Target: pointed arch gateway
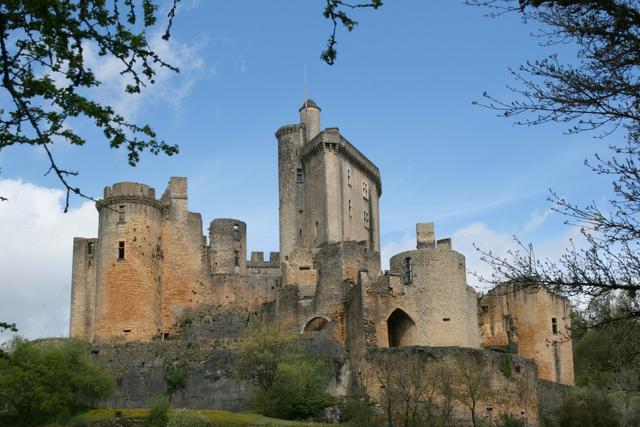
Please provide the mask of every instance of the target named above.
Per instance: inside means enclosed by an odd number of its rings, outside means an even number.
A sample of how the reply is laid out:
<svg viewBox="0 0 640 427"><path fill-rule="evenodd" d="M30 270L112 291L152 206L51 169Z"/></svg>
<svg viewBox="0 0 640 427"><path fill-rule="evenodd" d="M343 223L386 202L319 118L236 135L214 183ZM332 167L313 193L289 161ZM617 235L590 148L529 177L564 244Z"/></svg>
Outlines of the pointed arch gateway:
<svg viewBox="0 0 640 427"><path fill-rule="evenodd" d="M389 347L399 347L415 345L415 336L416 328L415 323L407 313L398 307L390 315L387 320L388 341Z"/></svg>

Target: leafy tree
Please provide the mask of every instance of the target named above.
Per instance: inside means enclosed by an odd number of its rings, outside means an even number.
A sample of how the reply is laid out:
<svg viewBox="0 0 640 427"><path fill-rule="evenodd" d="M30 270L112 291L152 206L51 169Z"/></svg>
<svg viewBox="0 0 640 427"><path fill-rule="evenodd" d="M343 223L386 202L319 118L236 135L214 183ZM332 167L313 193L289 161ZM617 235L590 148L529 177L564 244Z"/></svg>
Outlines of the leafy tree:
<svg viewBox="0 0 640 427"><path fill-rule="evenodd" d="M166 387L166 391L168 399L170 405L173 396L178 390L183 389L186 385L186 369L184 363L175 362L166 367L165 377Z"/></svg>
<svg viewBox="0 0 640 427"><path fill-rule="evenodd" d="M585 247L570 247L559 260L537 259L531 245L526 245L504 257L483 251L484 259L495 267L491 282L510 281L523 287L544 285L554 291L579 298L585 305L606 307L607 301L623 293L629 297L627 305L615 311L615 316L587 318L589 325L598 326L617 321L631 321L635 323L640 319L640 251L640 162L640 2L633 0L467 0L468 4L491 8L494 16L506 13L519 13L528 21L540 22L543 29L537 34L543 45L551 47L563 43L572 43L577 49L577 59L569 63L562 63L555 52L543 59L528 62L512 72L517 84L511 88L515 96L514 101L501 101L488 94L480 104L498 111L502 116L515 119L518 124L535 125L551 122L568 124L568 133L594 131L599 138L615 132L624 132L625 143L609 146L609 153L586 163L595 173L612 177L613 195L604 209L594 203L584 206L574 205L552 192L550 197L555 210L566 216L568 224L579 226L586 241Z"/></svg>
<svg viewBox="0 0 640 427"><path fill-rule="evenodd" d="M250 325L235 352L237 358L235 370L239 378L248 381L260 390L264 391L270 389L275 382L278 366L298 352L293 335L281 329L278 323L256 323Z"/></svg>
<svg viewBox="0 0 640 427"><path fill-rule="evenodd" d="M0 424L23 426L43 425L55 421L65 421L74 413L110 395L113 384L111 376L91 360L86 343L71 339L62 341L29 342L16 337L6 347L6 357L0 359L0 402Z"/></svg>
<svg viewBox="0 0 640 427"><path fill-rule="evenodd" d="M576 388L566 395L562 403L557 410L557 413L560 427L615 427L620 426L619 415L615 411L611 402L607 394L593 388Z"/></svg>
<svg viewBox="0 0 640 427"><path fill-rule="evenodd" d="M87 49L95 49L103 59L115 59L121 66L120 74L127 79L126 93L134 95L153 82L158 70L162 68L178 72L177 68L164 61L149 43L148 31L158 24L160 6L156 0L12 0L0 3L0 72L3 90L3 101L0 108L0 149L21 144L39 147L46 153L49 163L48 173L53 173L66 189L65 213L68 208L70 193L90 199L70 180L79 172L62 167L57 163L52 149L53 143L86 144L86 137L68 125L69 119L85 118L101 131L111 148L126 147L129 165L136 166L143 152L171 155L178 153L178 147L163 142L148 124L135 124L95 97L95 88L102 84L87 62L85 53ZM378 0L367 3L353 3L337 0L327 0L323 15L333 22L333 31L322 59L329 64L333 64L336 56L336 28L339 21L351 32L358 23L347 15L345 9L378 8L383 4ZM179 0L167 0L168 5L163 40L169 40Z"/></svg>
<svg viewBox="0 0 640 427"><path fill-rule="evenodd" d="M329 372L325 361L321 358L311 358L304 356L299 356L287 361L284 361L278 365L274 382L272 386L265 390L259 390L256 397L256 407L262 414L273 417L288 419L304 419L316 415L323 409L335 403L335 399L326 392L329 380Z"/></svg>
<svg viewBox="0 0 640 427"><path fill-rule="evenodd" d="M236 348L236 375L241 379L249 381L256 389L256 409L265 415L286 418L302 418L311 416L333 403L333 398L326 393L329 377L326 361L317 358L313 359L302 355L300 347L295 341L295 337L281 328L277 323L263 323L255 322L249 326L243 338Z"/></svg>

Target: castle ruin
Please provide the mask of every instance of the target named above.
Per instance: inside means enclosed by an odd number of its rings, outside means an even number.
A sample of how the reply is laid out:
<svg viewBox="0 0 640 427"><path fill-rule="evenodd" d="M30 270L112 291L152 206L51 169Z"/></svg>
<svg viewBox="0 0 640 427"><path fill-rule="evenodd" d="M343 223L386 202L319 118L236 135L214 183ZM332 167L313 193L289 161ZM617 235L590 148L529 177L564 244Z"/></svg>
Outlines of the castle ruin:
<svg viewBox="0 0 640 427"><path fill-rule="evenodd" d="M340 344L352 355L378 348L418 346L482 349L513 353L534 361L540 378L565 384L574 384L571 342L567 339L570 322L568 300L539 287L520 289L507 283L480 297L466 282L465 256L453 250L451 239L436 239L433 223L420 223L416 225L417 248L391 257L389 271L381 272L379 199L383 193L379 168L334 128L320 129L320 108L310 99L300 108L300 123L281 126L276 133L278 152L280 252L271 252L267 260L261 251L247 255L247 225L239 219L213 219L205 237L201 215L188 210L187 178L172 177L160 198L148 185L125 182L106 187L103 199L96 204L99 215L98 238L74 238L70 334L100 344L170 341L185 335L185 319L194 313L221 312L275 321L300 334L322 335ZM232 332L211 326L198 332L198 340L231 337Z"/></svg>

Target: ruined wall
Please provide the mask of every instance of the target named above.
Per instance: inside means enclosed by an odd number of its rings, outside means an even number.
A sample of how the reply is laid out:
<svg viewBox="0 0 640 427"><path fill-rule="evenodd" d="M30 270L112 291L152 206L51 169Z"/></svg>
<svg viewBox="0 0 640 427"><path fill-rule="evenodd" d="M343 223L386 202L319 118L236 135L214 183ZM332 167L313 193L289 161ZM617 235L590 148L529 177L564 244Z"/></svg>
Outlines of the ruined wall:
<svg viewBox="0 0 640 427"><path fill-rule="evenodd" d="M205 243L202 233L202 220L200 214L189 212L188 207L187 178L172 177L161 199L163 206L163 217L161 237L160 284L161 334L175 333L178 327L177 318L184 309L203 303L205 291L209 284L207 274L208 270Z"/></svg>
<svg viewBox="0 0 640 427"><path fill-rule="evenodd" d="M110 399L99 403L104 407L126 408L147 407L151 398L163 395L166 389L166 368L177 363L186 372L186 386L175 393L172 399L172 406L177 408L214 409L233 411L248 410L251 404L252 392L250 387L234 378L233 371L235 362L234 343L230 340L221 339L202 342L175 340L119 344L93 344L91 351L94 359L105 366L116 375L116 390ZM310 356L323 355L327 360L332 380L329 389L336 395L344 394L349 378L348 362L340 346L334 342L316 339L306 339L301 341L303 350Z"/></svg>
<svg viewBox="0 0 640 427"><path fill-rule="evenodd" d="M523 356L534 360L538 365L540 378L565 384L574 384L573 357L570 336L570 306L567 298L556 295L537 285L521 287L511 284L505 284L496 287L480 299L480 318L483 347L514 351Z"/></svg>
<svg viewBox="0 0 640 427"><path fill-rule="evenodd" d="M105 188L104 199L97 204L99 212L99 236L97 249L95 340L149 340L159 333L160 319L159 259L162 213L162 207L155 197L155 191L146 185L134 183L121 183Z"/></svg>
<svg viewBox="0 0 640 427"><path fill-rule="evenodd" d="M89 341L93 340L94 331L96 286L96 261L97 239L93 238L80 238L76 237L73 241L72 287L71 299L70 322L70 335L84 339Z"/></svg>
<svg viewBox="0 0 640 427"><path fill-rule="evenodd" d="M246 223L236 219L214 219L210 225L210 239L211 245L210 252L211 272L215 274L246 274Z"/></svg>

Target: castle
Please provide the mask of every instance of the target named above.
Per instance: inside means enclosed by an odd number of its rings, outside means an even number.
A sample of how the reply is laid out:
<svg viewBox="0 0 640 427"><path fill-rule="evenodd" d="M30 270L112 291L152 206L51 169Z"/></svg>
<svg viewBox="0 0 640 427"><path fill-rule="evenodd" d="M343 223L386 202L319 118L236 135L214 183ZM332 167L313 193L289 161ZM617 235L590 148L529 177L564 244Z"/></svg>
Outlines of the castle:
<svg viewBox="0 0 640 427"><path fill-rule="evenodd" d="M159 199L148 185L125 182L104 188L104 198L96 204L99 215L98 238L74 238L70 334L98 344L169 341L184 335L194 313L220 312L276 320L298 334L326 336L342 345L350 355L373 348L418 346L484 349L518 354L535 362L539 378L573 385L572 343L566 339L570 321L568 300L539 287L521 289L507 283L480 297L466 282L465 256L453 250L451 239L436 239L432 223L418 223L416 228L417 248L391 257L389 271L381 272L379 199L383 190L379 169L335 128L320 129L320 108L310 99L300 109L300 122L277 129L278 154L280 252L271 252L267 261L262 252L252 252L247 260L247 224L237 219L215 219L209 224L208 237L203 235L202 215L188 211L187 179L173 177ZM231 332L211 324L200 332L199 339L230 336Z"/></svg>

